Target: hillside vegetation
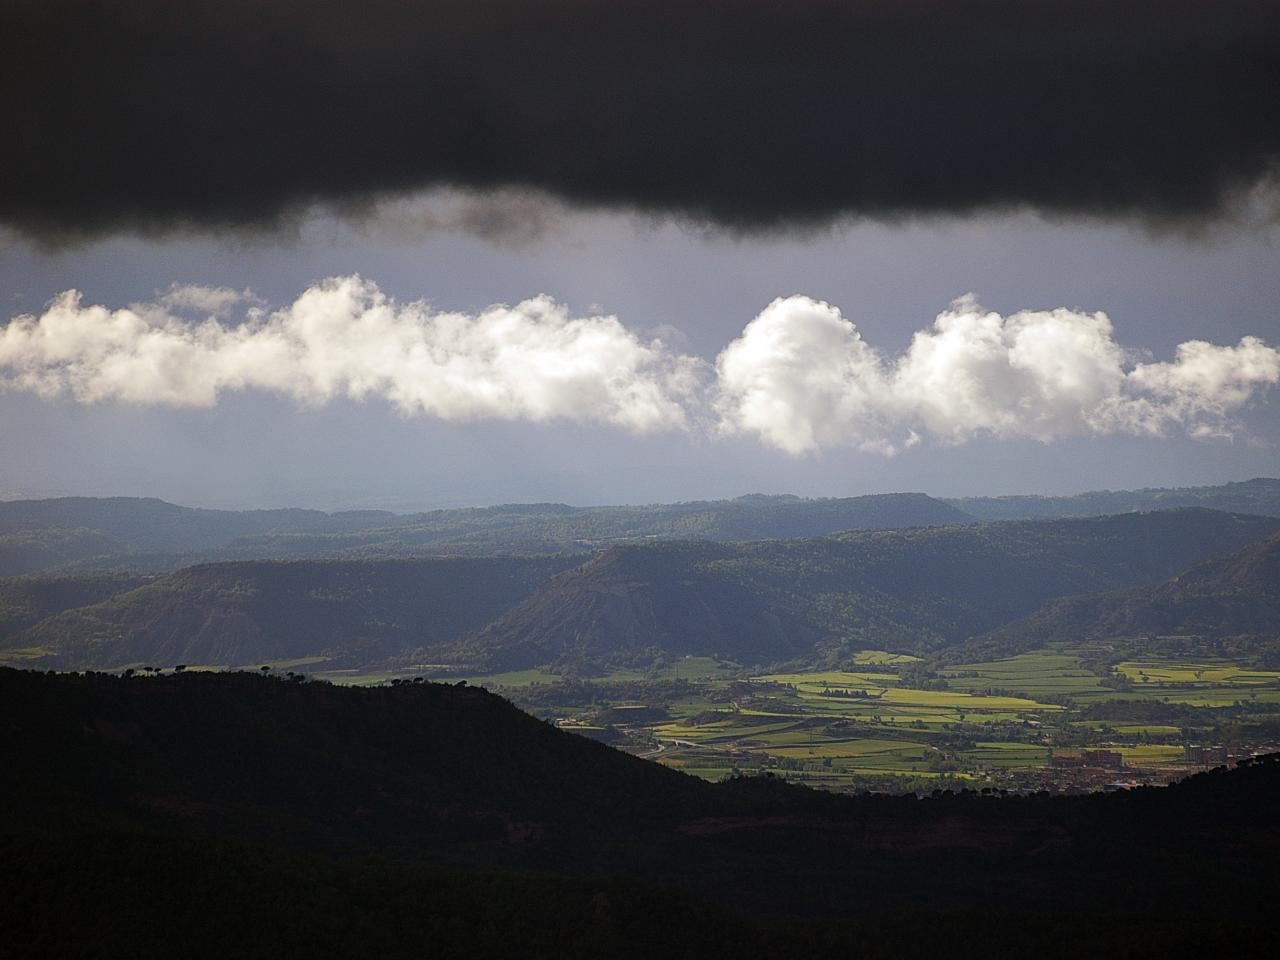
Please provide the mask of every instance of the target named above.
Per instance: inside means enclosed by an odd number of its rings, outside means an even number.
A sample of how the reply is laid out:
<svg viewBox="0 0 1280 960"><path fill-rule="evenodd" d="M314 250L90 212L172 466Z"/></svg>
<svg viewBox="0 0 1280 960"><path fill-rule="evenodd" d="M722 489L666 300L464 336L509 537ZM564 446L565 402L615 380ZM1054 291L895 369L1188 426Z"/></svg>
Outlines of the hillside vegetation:
<svg viewBox="0 0 1280 960"><path fill-rule="evenodd" d="M23 577L0 579L0 645L25 628L61 612L98 603L150 583L154 577L126 572L110 572L77 576Z"/></svg>
<svg viewBox="0 0 1280 960"><path fill-rule="evenodd" d="M1079 520L1029 521L845 533L831 537L724 544L701 541L666 541L610 547L591 559L569 556L358 561L259 561L196 565L93 604L62 609L0 639L0 649L22 650L34 665L85 668L186 664L240 665L326 656L332 666L366 667L387 660L465 669L604 662L650 663L666 655L715 655L749 666L781 662L833 662L860 647L929 654L1027 616L1051 599L1155 582L1280 531L1280 520L1188 510Z"/></svg>
<svg viewBox="0 0 1280 960"><path fill-rule="evenodd" d="M42 665L93 667L156 664L248 664L326 655L366 662L418 647L445 644L485 625L524 598L538 583L578 561L571 558L442 558L398 561L242 562L194 566L99 603L57 613L10 637L6 646L46 651Z"/></svg>
<svg viewBox="0 0 1280 960"><path fill-rule="evenodd" d="M471 641L472 655L509 666L666 652L677 655L713 655L753 664L808 658L836 659L859 647L923 653L954 644L1028 614L1051 598L1155 582L1280 530L1280 520L1187 510L1080 520L1029 521L836 535L828 538L736 544L665 543L612 548L582 567L544 583L533 595Z"/></svg>
<svg viewBox="0 0 1280 960"><path fill-rule="evenodd" d="M1280 639L1280 537L1272 537L1227 556L1211 559L1160 584L1054 600L1027 618L1011 623L974 643L975 650L1004 653L1032 649L1050 642L1161 636L1179 636L1209 639L1248 636L1263 637L1275 646Z"/></svg>

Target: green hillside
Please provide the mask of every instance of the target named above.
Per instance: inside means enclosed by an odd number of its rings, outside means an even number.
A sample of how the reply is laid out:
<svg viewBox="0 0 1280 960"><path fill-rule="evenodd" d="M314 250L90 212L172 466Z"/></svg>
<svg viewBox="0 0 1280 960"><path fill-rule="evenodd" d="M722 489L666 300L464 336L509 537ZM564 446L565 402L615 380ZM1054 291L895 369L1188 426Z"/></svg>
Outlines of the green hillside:
<svg viewBox="0 0 1280 960"><path fill-rule="evenodd" d="M1125 590L1056 599L1028 617L1007 625L977 643L986 648L1010 652L1038 647L1048 642L1159 636L1179 636L1205 638L1260 637L1274 643L1280 640L1280 537L1272 537L1227 556L1212 559L1162 583Z"/></svg>
<svg viewBox="0 0 1280 960"><path fill-rule="evenodd" d="M20 631L46 618L70 609L95 604L149 583L154 578L134 573L111 572L78 576L20 577L0 580L0 645Z"/></svg>
<svg viewBox="0 0 1280 960"><path fill-rule="evenodd" d="M13 635L4 646L46 651L42 664L77 668L156 664L249 664L326 655L355 657L362 662L386 657L410 648L448 643L483 626L525 597L537 584L575 562L572 558L446 558L429 560L346 562L243 562L194 566L99 603L59 613Z"/></svg>
<svg viewBox="0 0 1280 960"><path fill-rule="evenodd" d="M720 656L746 664L841 656L860 647L922 653L954 644L1030 613L1051 598L1162 580L1195 564L1278 531L1280 520L1188 510L1080 520L1031 521L847 534L818 539L737 544L673 543L618 547L553 580L471 641L472 654L508 667L571 659L644 656L656 649L672 654Z"/></svg>
<svg viewBox="0 0 1280 960"><path fill-rule="evenodd" d="M474 670L601 662L646 664L663 655L715 655L747 665L832 662L859 648L930 654L1027 616L1051 599L1153 583L1280 531L1280 519L1185 510L1078 520L1024 521L855 532L820 538L726 543L678 540L610 547L590 559L579 556L343 561L252 561L195 565L121 594L100 584L129 582L89 576L108 599L71 608L72 588L59 612L20 624L0 640L0 648L20 652L24 663L70 668L189 664L238 665L327 657L331 667L367 668L385 662Z"/></svg>

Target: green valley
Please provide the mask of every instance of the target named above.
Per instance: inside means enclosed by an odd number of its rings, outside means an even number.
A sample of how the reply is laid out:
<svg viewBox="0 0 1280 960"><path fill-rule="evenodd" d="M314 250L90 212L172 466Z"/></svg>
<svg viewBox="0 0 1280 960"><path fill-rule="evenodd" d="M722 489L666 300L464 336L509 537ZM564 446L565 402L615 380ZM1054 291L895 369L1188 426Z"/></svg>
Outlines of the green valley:
<svg viewBox="0 0 1280 960"><path fill-rule="evenodd" d="M845 670L758 673L708 658L678 658L640 678L634 670L575 680L537 671L468 678L570 731L600 739L676 769L712 780L740 774L763 774L836 790L930 791L945 786L1022 790L1091 788L1114 782L1163 783L1202 768L1204 762L1187 760L1185 744L1205 742L1223 746L1234 758L1276 749L1280 742L1280 671L1257 669L1247 660L1194 661L1172 658L1115 661L1115 651L1087 645L1061 645L1000 660L943 666L921 683L918 659L860 650ZM1105 765L1092 768L1080 760L1088 751ZM319 676L341 681L341 675L322 672Z"/></svg>

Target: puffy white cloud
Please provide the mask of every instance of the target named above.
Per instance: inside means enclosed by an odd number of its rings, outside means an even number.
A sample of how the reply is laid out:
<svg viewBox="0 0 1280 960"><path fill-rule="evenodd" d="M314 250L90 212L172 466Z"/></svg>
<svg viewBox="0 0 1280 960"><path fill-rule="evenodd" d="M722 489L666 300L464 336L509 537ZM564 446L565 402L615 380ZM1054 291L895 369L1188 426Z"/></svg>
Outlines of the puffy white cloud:
<svg viewBox="0 0 1280 960"><path fill-rule="evenodd" d="M1196 436L1230 436L1233 432L1232 414L1249 404L1260 390L1280 382L1280 351L1264 343L1260 338L1248 336L1235 346L1220 346L1196 339L1178 345L1174 362L1138 364L1128 375L1127 382L1135 395L1129 402L1116 405L1113 415L1124 429L1161 435L1170 424L1183 426Z"/></svg>
<svg viewBox="0 0 1280 960"><path fill-rule="evenodd" d="M340 398L381 398L403 413L459 421L481 418L609 423L636 432L697 427L713 434L750 436L794 456L843 445L888 455L921 442L957 444L978 436L1044 441L1089 434L1232 436L1240 429L1236 416L1280 380L1280 351L1252 336L1231 347L1197 340L1181 344L1172 362L1132 362L1118 343L1108 315L1063 309L1002 314L984 310L970 295L956 300L896 358L878 353L835 306L802 295L773 300L719 355L713 367L672 347L676 335L641 335L611 316L576 317L545 295L473 314L435 311L422 301L400 303L354 275L319 282L281 309L267 310L249 290L175 285L152 302L115 310L84 303L74 290L57 297L41 314L18 316L0 329L0 388L93 402L208 407L227 391L264 390L310 406Z"/></svg>
<svg viewBox="0 0 1280 960"><path fill-rule="evenodd" d="M252 307L240 323L224 323L213 317L195 324L172 315L171 308L225 309L232 293L175 287L164 302L117 310L84 305L75 290L60 295L40 316L19 316L0 331L0 384L50 397L68 394L81 402L113 401L180 406L212 406L223 391L252 389L277 393L311 405L339 398L383 397L405 414L424 414L451 420L485 418L606 422L637 431L688 427L686 400L700 384L702 361L669 352L658 338L644 343L612 316L571 317L566 308L543 296L474 314L434 312L423 302L399 303L359 277L343 277L311 286L288 307L269 313Z"/></svg>
<svg viewBox="0 0 1280 960"><path fill-rule="evenodd" d="M833 305L801 296L777 299L747 325L741 336L723 349L716 362L718 393L715 403L723 431L751 433L791 454L801 454L826 446L846 443L870 449L883 449L896 418L881 359Z"/></svg>
<svg viewBox="0 0 1280 960"><path fill-rule="evenodd" d="M916 333L905 355L898 361L889 386L903 414L934 437L956 443L982 433L1003 438L1053 439L1092 430L1091 417L1100 404L1119 393L1124 380L1122 351L1112 338L1112 326L1105 313L1087 314L1061 309L1043 312L1023 311L1007 317L983 310L970 295L957 300L936 318L933 328Z"/></svg>
<svg viewBox="0 0 1280 960"><path fill-rule="evenodd" d="M719 356L716 406L725 432L752 434L793 455L841 445L890 453L928 437L943 443L959 443L980 435L1048 441L1070 436L1121 432L1160 435L1177 427L1197 436L1231 436L1239 428L1231 417L1280 379L1280 351L1251 336L1234 347L1192 341L1180 345L1173 363L1141 363L1129 369L1107 314L1067 310L1025 311L1006 316L983 310L971 295L956 300L929 328L916 333L904 355L889 361L868 345L835 307L798 296L773 301Z"/></svg>

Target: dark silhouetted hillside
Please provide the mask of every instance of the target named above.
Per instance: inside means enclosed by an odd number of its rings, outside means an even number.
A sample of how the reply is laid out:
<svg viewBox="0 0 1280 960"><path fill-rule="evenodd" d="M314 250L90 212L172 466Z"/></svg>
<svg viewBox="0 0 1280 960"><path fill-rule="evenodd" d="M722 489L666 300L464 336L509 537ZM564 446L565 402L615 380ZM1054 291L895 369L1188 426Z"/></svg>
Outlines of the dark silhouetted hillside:
<svg viewBox="0 0 1280 960"><path fill-rule="evenodd" d="M362 688L267 679L250 673L191 673L152 678L46 674L0 669L0 728L5 730L3 790L8 817L35 824L144 824L195 822L238 835L295 835L343 849L416 842L430 847L520 844L539 840L547 831L582 828L581 817L616 818L618 823L709 812L711 785L556 729L479 688L430 683L388 688Z"/></svg>
<svg viewBox="0 0 1280 960"><path fill-rule="evenodd" d="M156 678L0 672L0 907L8 946L18 934L50 945L70 936L90 939L84 955L123 956L118 944L172 944L176 925L197 944L207 926L210 944L305 942L312 922L334 939L319 954L349 955L336 918L373 937L369 955L379 954L378 923L392 957L430 949L435 934L446 955L468 956L456 919L490 925L471 940L495 956L494 931L506 931L505 949L520 953L524 934L534 955L582 955L580 948L672 943L657 930L703 920L714 931L726 922L760 930L762 953L726 932L724 942L754 955L786 955L786 944L839 946L847 953L872 932L880 939L871 956L989 955L993 937L1018 950L1051 933L1068 939L1040 946L1046 955L1119 955L1157 943L1247 944L1280 888L1280 761L1198 775L1176 786L1079 797L940 795L931 798L828 795L759 778L707 784L539 722L483 690L428 683L361 689L233 674L184 674ZM577 912L585 940L556 941L553 930ZM165 930L141 939L131 921L149 918ZM706 956L706 930L689 936ZM476 873L514 868L536 874ZM448 887L432 901L431 883Z"/></svg>

